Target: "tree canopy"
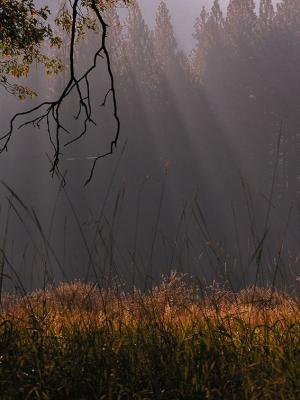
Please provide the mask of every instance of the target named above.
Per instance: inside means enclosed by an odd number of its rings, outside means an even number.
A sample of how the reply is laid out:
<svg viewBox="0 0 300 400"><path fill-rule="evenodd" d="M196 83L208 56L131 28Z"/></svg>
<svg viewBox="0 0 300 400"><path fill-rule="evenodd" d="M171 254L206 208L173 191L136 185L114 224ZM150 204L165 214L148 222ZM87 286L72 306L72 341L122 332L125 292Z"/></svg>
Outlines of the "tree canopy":
<svg viewBox="0 0 300 400"><path fill-rule="evenodd" d="M48 73L57 72L63 67L57 59L52 59L44 53L41 47L46 41L51 46L59 46L61 42L60 38L54 35L51 26L47 22L50 14L50 10L47 6L39 8L35 7L33 0L17 1L19 0L5 0L0 2L0 84L10 93L17 94L21 99L28 95L34 95L34 92L27 88L16 83L14 79L28 75L30 66L35 60L45 65Z"/></svg>

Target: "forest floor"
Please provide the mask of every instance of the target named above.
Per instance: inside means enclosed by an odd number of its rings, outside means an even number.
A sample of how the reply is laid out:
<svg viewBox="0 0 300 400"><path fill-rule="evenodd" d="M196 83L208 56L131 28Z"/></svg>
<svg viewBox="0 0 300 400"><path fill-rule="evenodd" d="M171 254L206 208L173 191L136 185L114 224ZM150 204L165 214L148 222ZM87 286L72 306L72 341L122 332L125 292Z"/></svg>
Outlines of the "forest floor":
<svg viewBox="0 0 300 400"><path fill-rule="evenodd" d="M0 399L53 399L57 400L128 399L186 400L215 399L264 399L277 400L300 399L300 303L298 298L269 288L249 288L236 293L214 286L203 290L197 285L187 281L186 277L174 273L168 278L163 278L159 285L145 293L138 290L127 293L122 286L117 284L105 289L79 282L61 284L56 288L41 290L22 296L3 295L0 315Z"/></svg>

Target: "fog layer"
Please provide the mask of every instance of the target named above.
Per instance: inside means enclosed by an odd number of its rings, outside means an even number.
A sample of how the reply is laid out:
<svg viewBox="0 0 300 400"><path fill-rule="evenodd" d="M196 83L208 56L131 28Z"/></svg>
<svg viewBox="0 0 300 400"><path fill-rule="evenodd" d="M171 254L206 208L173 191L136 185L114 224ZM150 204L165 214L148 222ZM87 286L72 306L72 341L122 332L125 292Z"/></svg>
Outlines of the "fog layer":
<svg viewBox="0 0 300 400"><path fill-rule="evenodd" d="M103 99L108 89L107 71L101 61L89 79L94 125L90 124L87 134L73 145L64 148L59 171L66 177L67 186L62 188L60 178L49 174L53 152L45 126L37 130L32 124L17 131L7 153L1 154L1 178L9 187L2 187L2 241L7 255L5 268L13 280L7 279L8 286L18 277L30 287L61 280L77 278L91 280L118 275L133 285L147 285L163 273L177 270L197 275L202 282L227 281L236 289L254 282L282 285L290 284L299 272L299 156L300 147L299 104L299 42L298 22L295 11L298 3L286 2L276 11L270 1L263 1L258 15L251 0L232 0L225 15L217 1L212 8L201 12L201 2L191 1L191 11L181 2L173 1L172 16L164 2L160 3L154 24L141 12L150 13L150 2L132 7L125 19L113 10L106 17L110 26L108 39L117 91L119 112L122 125L120 141L114 155L99 161L92 181L88 187L83 187L94 157L107 151L115 132L111 99L102 107ZM32 73L30 82L40 94L40 98L54 98L63 90L68 73L47 79L37 67ZM66 131L61 139L66 142L80 134L84 120L74 118L78 111L78 100L75 95L68 98L63 109ZM94 53L99 43L99 36L91 31L76 49L76 71L84 71L91 65ZM13 112L32 106L2 94L1 121L6 130ZM184 43L180 30L186 25L193 35L184 46L178 45L177 36ZM67 41L58 54L67 65ZM192 52L187 51L191 42Z"/></svg>

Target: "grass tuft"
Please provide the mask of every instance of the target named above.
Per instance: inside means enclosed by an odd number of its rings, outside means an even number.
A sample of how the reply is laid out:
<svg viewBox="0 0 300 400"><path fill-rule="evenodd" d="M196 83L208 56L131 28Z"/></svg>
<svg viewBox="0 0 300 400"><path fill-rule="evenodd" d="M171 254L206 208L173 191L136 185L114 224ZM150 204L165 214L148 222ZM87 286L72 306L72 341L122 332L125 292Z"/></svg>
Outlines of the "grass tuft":
<svg viewBox="0 0 300 400"><path fill-rule="evenodd" d="M22 297L4 295L0 323L0 399L79 399L145 399L171 400L226 399L278 399L287 400L300 398L300 306L299 299L273 289L252 287L233 293L217 286L213 286L203 290L196 286L183 275L172 273L170 277L163 277L159 285L144 293L137 289L129 293L121 286L116 284L108 288L77 282L61 284L57 287L37 291Z"/></svg>

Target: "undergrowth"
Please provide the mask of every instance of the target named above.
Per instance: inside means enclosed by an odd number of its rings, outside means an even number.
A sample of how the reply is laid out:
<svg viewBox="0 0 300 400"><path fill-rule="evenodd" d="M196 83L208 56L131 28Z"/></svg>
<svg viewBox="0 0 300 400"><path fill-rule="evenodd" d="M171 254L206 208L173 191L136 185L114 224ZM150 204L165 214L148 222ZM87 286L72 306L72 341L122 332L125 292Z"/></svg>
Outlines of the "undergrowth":
<svg viewBox="0 0 300 400"><path fill-rule="evenodd" d="M121 286L116 284L104 289L98 286L79 282L61 284L57 287L37 291L22 297L7 295L3 297L0 330L0 399L82 399L159 399L163 400L188 399L300 399L300 335L299 302L297 298L272 289L254 287L233 293L217 286L202 289L184 276L174 273L169 277L163 277L161 283L146 293L136 290L129 293Z"/></svg>

